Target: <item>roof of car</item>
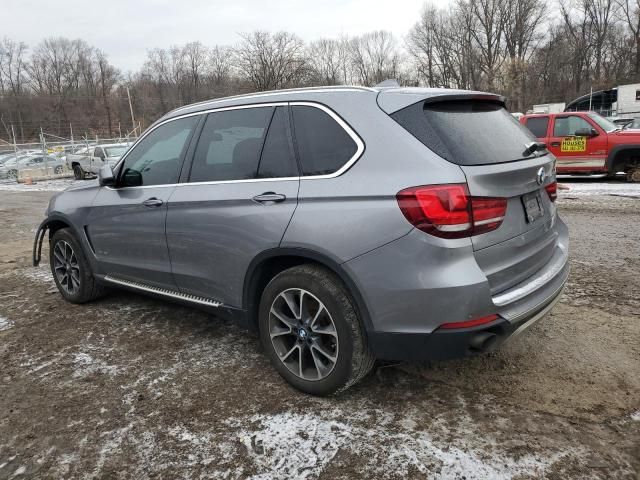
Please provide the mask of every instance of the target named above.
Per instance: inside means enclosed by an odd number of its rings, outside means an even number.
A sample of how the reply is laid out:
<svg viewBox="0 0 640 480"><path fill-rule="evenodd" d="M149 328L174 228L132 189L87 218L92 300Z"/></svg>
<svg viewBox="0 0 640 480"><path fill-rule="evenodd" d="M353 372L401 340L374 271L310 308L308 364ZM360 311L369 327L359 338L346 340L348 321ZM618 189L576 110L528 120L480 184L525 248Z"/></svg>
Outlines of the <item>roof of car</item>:
<svg viewBox="0 0 640 480"><path fill-rule="evenodd" d="M419 101L431 98L437 99L468 97L480 97L504 102L504 97L483 92L440 88L432 88L383 86L375 87L349 86L322 86L268 91L218 98L180 107L166 114L161 120L212 109L253 104L289 101L320 101L328 95L349 95L358 94L376 97L381 108L389 113Z"/></svg>

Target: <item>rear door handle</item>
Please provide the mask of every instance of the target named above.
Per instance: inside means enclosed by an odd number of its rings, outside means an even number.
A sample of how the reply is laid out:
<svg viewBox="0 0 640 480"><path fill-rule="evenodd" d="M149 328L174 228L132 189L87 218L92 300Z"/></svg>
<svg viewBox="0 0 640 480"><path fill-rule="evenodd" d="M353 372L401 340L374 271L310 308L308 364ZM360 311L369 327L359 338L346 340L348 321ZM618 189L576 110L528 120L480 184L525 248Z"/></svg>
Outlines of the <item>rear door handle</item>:
<svg viewBox="0 0 640 480"><path fill-rule="evenodd" d="M155 197L152 197L142 202L144 206L151 207L158 207L164 204L162 200Z"/></svg>
<svg viewBox="0 0 640 480"><path fill-rule="evenodd" d="M552 142L549 144L553 147L557 147L560 146L560 142Z"/></svg>
<svg viewBox="0 0 640 480"><path fill-rule="evenodd" d="M253 200L260 203L277 203L286 200L286 196L285 195L272 192L267 192L253 197Z"/></svg>

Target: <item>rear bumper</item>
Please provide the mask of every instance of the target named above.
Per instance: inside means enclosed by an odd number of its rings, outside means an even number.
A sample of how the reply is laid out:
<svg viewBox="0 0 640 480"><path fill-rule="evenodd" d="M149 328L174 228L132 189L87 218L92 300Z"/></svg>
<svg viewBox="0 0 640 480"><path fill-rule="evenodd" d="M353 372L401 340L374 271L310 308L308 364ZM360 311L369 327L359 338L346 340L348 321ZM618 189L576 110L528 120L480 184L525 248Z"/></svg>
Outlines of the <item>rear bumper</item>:
<svg viewBox="0 0 640 480"><path fill-rule="evenodd" d="M438 329L428 334L410 334L382 332L372 332L369 337L370 346L378 359L394 361L436 361L467 357L489 352L494 350L536 323L548 313L555 305L559 301L563 288L561 288L544 302L515 321L511 322L501 317L490 324L465 329L445 330Z"/></svg>
<svg viewBox="0 0 640 480"><path fill-rule="evenodd" d="M568 277L568 230L561 220L557 219L556 227L557 237L555 250L550 260L534 274L515 286L492 295L487 277L478 265L471 246L462 242L440 242L421 232L415 231L400 239L343 265L355 282L367 306L372 326L367 332L370 347L378 359L409 361L441 360L474 355L495 349L513 335L517 335L544 316L559 298ZM442 324L479 318L497 313L498 319L489 324L463 329L439 329Z"/></svg>

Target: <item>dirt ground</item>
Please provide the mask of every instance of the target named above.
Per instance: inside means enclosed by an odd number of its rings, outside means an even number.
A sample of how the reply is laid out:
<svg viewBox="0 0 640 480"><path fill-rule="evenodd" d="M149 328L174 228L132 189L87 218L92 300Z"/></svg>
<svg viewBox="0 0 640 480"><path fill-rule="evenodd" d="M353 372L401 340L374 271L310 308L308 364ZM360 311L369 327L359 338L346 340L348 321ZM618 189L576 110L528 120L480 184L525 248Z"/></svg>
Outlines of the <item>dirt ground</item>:
<svg viewBox="0 0 640 480"><path fill-rule="evenodd" d="M640 478L640 185L589 180L566 180L558 205L571 233L571 278L561 301L550 315L498 352L469 360L419 365L381 366L363 382L338 398L322 399L305 396L288 387L270 367L256 339L235 326L201 312L129 293L117 292L98 302L82 306L66 304L56 290L46 263L39 268L29 266L33 233L57 184L0 190L0 478L323 478L550 478Z"/></svg>

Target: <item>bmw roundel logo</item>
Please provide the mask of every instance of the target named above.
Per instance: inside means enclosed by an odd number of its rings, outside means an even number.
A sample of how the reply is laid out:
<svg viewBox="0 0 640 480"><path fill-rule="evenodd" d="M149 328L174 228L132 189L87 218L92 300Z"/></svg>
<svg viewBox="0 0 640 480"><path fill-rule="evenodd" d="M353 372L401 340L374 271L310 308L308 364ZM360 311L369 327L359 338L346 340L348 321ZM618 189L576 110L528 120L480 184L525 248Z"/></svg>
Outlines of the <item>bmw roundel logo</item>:
<svg viewBox="0 0 640 480"><path fill-rule="evenodd" d="M544 182L546 178L546 173L544 167L539 167L541 168L537 171L536 180L538 185L542 185Z"/></svg>

